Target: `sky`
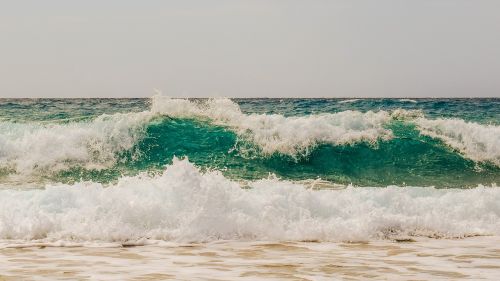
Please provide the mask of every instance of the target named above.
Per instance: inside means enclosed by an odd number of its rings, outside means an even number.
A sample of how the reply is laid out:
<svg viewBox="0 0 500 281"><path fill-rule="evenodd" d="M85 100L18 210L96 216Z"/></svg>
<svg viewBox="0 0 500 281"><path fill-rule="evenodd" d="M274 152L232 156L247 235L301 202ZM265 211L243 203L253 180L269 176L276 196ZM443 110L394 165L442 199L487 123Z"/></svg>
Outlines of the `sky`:
<svg viewBox="0 0 500 281"><path fill-rule="evenodd" d="M164 0L160 1L102 0L70 1L64 0L10 1L0 0L0 97L150 97L157 89L165 95L180 97L481 97L500 97L500 0L489 0L253 0L249 1L227 0Z"/></svg>

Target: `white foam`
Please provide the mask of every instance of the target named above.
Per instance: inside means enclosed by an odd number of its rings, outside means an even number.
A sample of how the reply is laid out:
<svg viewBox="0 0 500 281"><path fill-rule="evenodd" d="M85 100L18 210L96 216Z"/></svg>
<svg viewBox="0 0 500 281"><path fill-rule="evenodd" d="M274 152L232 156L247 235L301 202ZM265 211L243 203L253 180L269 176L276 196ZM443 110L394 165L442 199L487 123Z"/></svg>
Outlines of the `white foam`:
<svg viewBox="0 0 500 281"><path fill-rule="evenodd" d="M271 154L277 152L291 155L306 154L318 144L344 145L360 142L374 143L379 140L387 140L393 137L392 131L385 126L395 119L415 122L423 134L440 139L474 161L488 161L500 166L500 127L467 122L456 119L445 119L429 120L424 118L422 111L397 109L390 113L385 111L369 112L347 111L312 115L288 117L276 114L244 114L238 105L229 99L223 98L200 101L192 101L185 99L174 99L162 96L154 96L150 110L138 113L103 115L93 120L85 122L74 122L63 124L18 123L0 122L0 169L19 176L25 180L29 174L58 171L77 166L92 169L108 168L116 163L118 153L130 149L143 137L146 126L155 116L164 115L180 118L193 118L204 119L214 124L224 126L233 131L240 137L253 143L265 154Z"/></svg>
<svg viewBox="0 0 500 281"><path fill-rule="evenodd" d="M397 108L399 109L396 109L391 112L391 116L393 119L404 120L412 120L416 118L423 117L424 117L424 114L422 110L408 110Z"/></svg>
<svg viewBox="0 0 500 281"><path fill-rule="evenodd" d="M419 118L414 121L420 130L421 134L442 140L448 145L462 153L466 157L475 161L480 162L488 161L500 167L500 126L490 125L485 125L472 122L467 122L460 119L441 119L431 120L423 118Z"/></svg>
<svg viewBox="0 0 500 281"><path fill-rule="evenodd" d="M359 101L361 99L348 99L346 100L342 100L337 103L341 103L339 104L347 103L351 103Z"/></svg>
<svg viewBox="0 0 500 281"><path fill-rule="evenodd" d="M103 115L91 121L62 124L45 124L0 122L0 163L0 167L13 170L20 174L26 175L36 171L41 172L49 170L56 171L72 165L78 165L87 168L98 169L112 165L116 161L115 157L117 152L129 149L144 135L144 126L152 116L149 112L124 114Z"/></svg>
<svg viewBox="0 0 500 281"><path fill-rule="evenodd" d="M363 141L373 143L380 139L386 140L392 138L392 132L383 127L391 118L390 114L384 111L375 112L371 111L364 113L356 111L344 111L338 113L311 115L296 117L287 117L276 114L243 114L238 105L229 99L212 99L205 102L197 102L180 99L173 99L161 96L153 96L152 112L175 117L188 118L207 118L216 124L227 126L243 137L258 145L264 153L269 154L276 152L293 155L307 150L319 143L324 143L338 145L349 144Z"/></svg>
<svg viewBox="0 0 500 281"><path fill-rule="evenodd" d="M310 190L299 184L275 179L265 179L249 183L250 189L242 189L239 183L226 179L218 172L202 173L188 161L174 159L174 164L168 167L163 174L155 177L142 176L121 178L116 184L105 187L100 183L83 182L72 185L52 185L40 190L0 190L0 242L7 246L11 241L28 243L62 241L79 242L84 241L117 242L138 241L143 244L147 241L208 241L222 239L233 240L289 240L352 241L376 239L402 235L421 235L435 237L461 237L473 235L500 235L500 188L486 188L442 190L419 187L359 188L349 187L343 190Z"/></svg>
<svg viewBox="0 0 500 281"><path fill-rule="evenodd" d="M266 155L276 152L294 155L300 152L306 152L317 143L345 144L363 141L374 142L380 139L388 139L392 136L391 131L382 127L391 117L385 111L364 113L353 111L348 111L332 114L313 115L298 117L287 117L280 115L254 114L243 114L236 103L226 98L214 99L203 102L184 99L173 99L161 96L154 96L150 111L136 113L104 115L90 121L61 124L39 123L20 123L0 122L0 168L23 177L35 173L51 172L67 169L68 167L79 166L89 169L101 169L115 165L117 153L132 148L137 141L144 136L144 130L150 120L158 115L166 115L181 118L201 118L218 125L222 125L234 131L240 136L259 146Z"/></svg>
<svg viewBox="0 0 500 281"><path fill-rule="evenodd" d="M400 102L404 102L417 103L417 101L412 99L399 99Z"/></svg>

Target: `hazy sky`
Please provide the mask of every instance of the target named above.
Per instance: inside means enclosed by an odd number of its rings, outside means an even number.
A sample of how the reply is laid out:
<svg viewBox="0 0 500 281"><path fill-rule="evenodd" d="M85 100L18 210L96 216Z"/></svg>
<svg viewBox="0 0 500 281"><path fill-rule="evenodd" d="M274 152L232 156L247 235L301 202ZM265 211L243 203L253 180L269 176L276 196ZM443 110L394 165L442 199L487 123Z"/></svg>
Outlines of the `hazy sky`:
<svg viewBox="0 0 500 281"><path fill-rule="evenodd" d="M157 89L170 96L283 97L392 97L399 96L426 97L479 96L500 97L500 0L368 0L364 1L306 0L255 0L249 1L225 0L133 1L129 0L41 1L0 1L0 97L148 97Z"/></svg>

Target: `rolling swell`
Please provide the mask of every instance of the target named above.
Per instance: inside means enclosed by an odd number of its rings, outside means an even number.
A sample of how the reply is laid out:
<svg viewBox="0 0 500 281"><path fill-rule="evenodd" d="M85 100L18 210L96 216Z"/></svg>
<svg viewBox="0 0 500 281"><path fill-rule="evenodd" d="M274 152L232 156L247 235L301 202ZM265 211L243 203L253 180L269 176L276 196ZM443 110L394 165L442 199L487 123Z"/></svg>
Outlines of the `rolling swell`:
<svg viewBox="0 0 500 281"><path fill-rule="evenodd" d="M188 157L189 161L202 168L221 170L228 177L240 180L253 180L267 177L272 173L284 179L299 180L319 178L336 183L366 186L409 185L419 186L458 187L485 185L499 182L498 126L486 125L455 119L426 119L420 111L403 110L362 112L350 110L340 112L286 117L279 114L244 114L237 104L225 98L201 102L155 97L149 111L101 115L89 121L63 124L46 124L1 122L4 134L0 140L2 150L0 154L1 173L5 178L41 180L71 182L83 179L102 182L114 181L125 175L134 175L140 172L160 173L166 164L171 164L173 157Z"/></svg>
<svg viewBox="0 0 500 281"><path fill-rule="evenodd" d="M336 183L364 186L411 185L436 186L443 187L489 185L500 181L500 168L490 163L478 163L463 157L439 140L421 134L414 125L395 121L388 126L394 134L390 140L380 140L374 143L364 142L343 145L317 144L305 154L291 155L278 152L265 155L260 147L226 128L195 120L177 119L166 119L159 123L150 125L146 131L147 136L138 143L134 150L140 153L124 162L130 164L139 170L162 169L163 165L170 164L173 156L186 156L197 166L224 171L225 175L237 179L255 180L266 177L271 173L281 178L292 180L299 180L319 178Z"/></svg>
<svg viewBox="0 0 500 281"><path fill-rule="evenodd" d="M120 154L116 164L110 168L101 170L91 170L78 168L67 170L58 174L69 180L78 179L109 181L115 179L124 174L130 175L143 171L162 172L164 165L171 164L173 157L188 157L191 162L202 168L221 170L227 176L234 179L253 180L268 177L270 172L281 178L292 180L299 180L319 178L336 183L364 186L413 185L447 187L487 185L499 182L499 168L490 163L478 163L463 157L439 140L421 135L414 125L394 121L389 127L394 135L392 139L369 143L364 142L344 145L318 144L305 155L290 155L277 152L272 154L263 154L260 147L224 127L197 120L162 117L148 125L144 132L145 136L129 150Z"/></svg>

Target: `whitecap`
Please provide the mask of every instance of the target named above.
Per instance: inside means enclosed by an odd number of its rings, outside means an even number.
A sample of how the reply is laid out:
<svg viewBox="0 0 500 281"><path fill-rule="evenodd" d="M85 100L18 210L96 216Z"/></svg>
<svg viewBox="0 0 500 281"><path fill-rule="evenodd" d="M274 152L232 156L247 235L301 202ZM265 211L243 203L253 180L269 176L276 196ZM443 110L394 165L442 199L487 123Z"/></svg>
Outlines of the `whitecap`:
<svg viewBox="0 0 500 281"><path fill-rule="evenodd" d="M338 102L339 104L350 103L356 102L360 100L361 99L345 99L347 100L342 100Z"/></svg>
<svg viewBox="0 0 500 281"><path fill-rule="evenodd" d="M462 153L465 157L478 162L490 162L500 167L500 126L480 124L473 122L469 122L459 119L439 119L431 120L423 118L419 118L414 120L421 134L442 140L446 144Z"/></svg>
<svg viewBox="0 0 500 281"><path fill-rule="evenodd" d="M399 99L400 102L406 102L413 103L417 103L417 101L413 99L409 99L405 98L406 99Z"/></svg>
<svg viewBox="0 0 500 281"><path fill-rule="evenodd" d="M384 239L405 235L450 238L478 235L500 235L500 189L495 187L480 187L472 189L437 189L430 187L412 187L362 188L350 187L340 190L314 190L297 183L269 178L250 182L250 188L242 189L239 183L229 180L217 171L202 173L187 160L174 159L173 164L167 167L164 173L153 177L145 175L121 178L117 183L106 186L96 182L81 182L71 185L60 184L48 185L43 189L33 190L0 190L0 245L27 243L47 243L66 240L62 245L86 242L115 243L148 243L154 241L199 242L218 240L326 241L362 241Z"/></svg>

